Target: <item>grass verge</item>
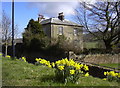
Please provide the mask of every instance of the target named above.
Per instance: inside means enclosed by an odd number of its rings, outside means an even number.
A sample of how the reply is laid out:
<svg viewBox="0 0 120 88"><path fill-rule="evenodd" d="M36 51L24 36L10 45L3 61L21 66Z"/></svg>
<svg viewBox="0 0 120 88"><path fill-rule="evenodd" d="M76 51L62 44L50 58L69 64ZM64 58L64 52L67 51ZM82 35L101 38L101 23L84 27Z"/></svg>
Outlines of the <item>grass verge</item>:
<svg viewBox="0 0 120 88"><path fill-rule="evenodd" d="M99 64L102 66L112 67L113 68L120 69L120 63L108 63L106 64Z"/></svg>
<svg viewBox="0 0 120 88"><path fill-rule="evenodd" d="M55 76L54 69L46 67L47 66L36 66L32 64L20 61L13 60L6 58L2 58L2 80L3 84L1 85L6 86L118 86L118 83L114 81L113 82L105 81L101 79L92 77L93 76L85 77L81 77L78 82L79 83L75 84L69 83L65 85L65 84L57 82L55 79Z"/></svg>

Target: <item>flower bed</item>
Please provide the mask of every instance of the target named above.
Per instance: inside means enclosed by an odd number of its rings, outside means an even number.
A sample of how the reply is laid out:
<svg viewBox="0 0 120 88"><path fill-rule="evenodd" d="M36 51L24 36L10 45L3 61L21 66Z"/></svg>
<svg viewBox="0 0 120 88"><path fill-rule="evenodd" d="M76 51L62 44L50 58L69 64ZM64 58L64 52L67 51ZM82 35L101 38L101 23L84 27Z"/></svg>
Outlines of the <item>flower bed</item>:
<svg viewBox="0 0 120 88"><path fill-rule="evenodd" d="M120 82L120 73L118 73L113 71L107 72L109 71L105 72L104 73L105 76L106 74L107 78L102 79L104 80L112 81L116 81Z"/></svg>
<svg viewBox="0 0 120 88"><path fill-rule="evenodd" d="M72 59L68 60L67 58L60 60L59 60L55 62L50 63L50 62L44 59L38 58L40 59L36 58L37 63L39 63L47 66L51 68L55 68L56 69L55 72L56 76L55 76L57 81L59 81L64 83L73 82L71 83L76 83L80 77L81 76L87 76L85 77L89 76L88 70L89 70L88 66L84 64L77 63Z"/></svg>

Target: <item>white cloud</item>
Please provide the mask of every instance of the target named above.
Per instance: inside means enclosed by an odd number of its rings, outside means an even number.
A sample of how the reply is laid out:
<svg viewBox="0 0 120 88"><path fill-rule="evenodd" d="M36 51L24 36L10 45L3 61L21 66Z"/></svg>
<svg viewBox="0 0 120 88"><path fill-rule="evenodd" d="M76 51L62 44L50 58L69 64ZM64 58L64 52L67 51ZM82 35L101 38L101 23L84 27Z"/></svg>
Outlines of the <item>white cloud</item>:
<svg viewBox="0 0 120 88"><path fill-rule="evenodd" d="M97 1L99 0L77 0L80 2L85 2L91 4L93 4Z"/></svg>
<svg viewBox="0 0 120 88"><path fill-rule="evenodd" d="M78 3L79 2L38 2L40 3L36 2L38 3L29 3L29 7L34 8L32 7L37 8L39 9L39 13L44 15L48 17L54 17L58 16L58 13L63 12L65 16L66 15L74 15L74 11L76 7L77 9Z"/></svg>

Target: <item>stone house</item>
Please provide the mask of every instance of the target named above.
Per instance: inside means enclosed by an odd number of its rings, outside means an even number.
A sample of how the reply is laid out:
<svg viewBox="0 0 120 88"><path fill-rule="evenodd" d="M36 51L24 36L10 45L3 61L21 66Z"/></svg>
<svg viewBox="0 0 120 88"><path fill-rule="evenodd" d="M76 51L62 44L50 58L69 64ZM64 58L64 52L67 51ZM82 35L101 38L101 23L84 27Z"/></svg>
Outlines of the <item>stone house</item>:
<svg viewBox="0 0 120 88"><path fill-rule="evenodd" d="M54 18L44 19L44 18L41 14L38 18L38 20L41 25L42 23L43 30L46 35L50 38L56 38L57 40L58 36L63 35L70 41L74 43L72 44L76 44L73 46L80 46L82 50L83 48L83 26L78 24L65 19L64 20L64 16L63 13L59 13L58 17Z"/></svg>

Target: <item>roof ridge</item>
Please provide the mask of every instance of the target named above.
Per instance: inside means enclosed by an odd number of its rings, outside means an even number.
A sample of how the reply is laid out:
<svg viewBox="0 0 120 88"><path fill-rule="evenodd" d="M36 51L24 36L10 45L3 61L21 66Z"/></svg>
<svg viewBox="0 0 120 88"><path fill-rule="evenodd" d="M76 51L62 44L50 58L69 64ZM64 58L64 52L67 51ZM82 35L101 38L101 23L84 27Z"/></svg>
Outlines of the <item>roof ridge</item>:
<svg viewBox="0 0 120 88"><path fill-rule="evenodd" d="M78 26L83 26L79 24L78 24L67 19L62 20L64 21L59 20L59 18L55 17L51 17L51 18L43 20L41 23L42 24L52 23L65 25L69 25Z"/></svg>

